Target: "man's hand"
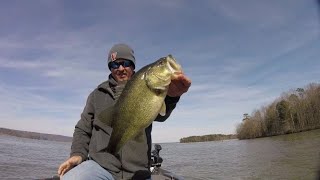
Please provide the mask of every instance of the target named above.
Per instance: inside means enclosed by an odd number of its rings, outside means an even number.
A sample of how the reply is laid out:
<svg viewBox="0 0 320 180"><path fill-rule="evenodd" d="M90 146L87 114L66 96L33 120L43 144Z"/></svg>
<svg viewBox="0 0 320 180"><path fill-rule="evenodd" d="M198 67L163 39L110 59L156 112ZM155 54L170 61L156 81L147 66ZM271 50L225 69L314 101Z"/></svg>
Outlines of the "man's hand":
<svg viewBox="0 0 320 180"><path fill-rule="evenodd" d="M187 77L181 71L181 73L174 75L169 86L168 92L167 95L171 97L175 97L180 96L184 93L188 91L188 90L191 85L191 80Z"/></svg>
<svg viewBox="0 0 320 180"><path fill-rule="evenodd" d="M75 166L80 164L82 161L82 157L80 156L73 156L68 159L68 160L61 164L58 170L58 175L61 177L62 176L71 169Z"/></svg>

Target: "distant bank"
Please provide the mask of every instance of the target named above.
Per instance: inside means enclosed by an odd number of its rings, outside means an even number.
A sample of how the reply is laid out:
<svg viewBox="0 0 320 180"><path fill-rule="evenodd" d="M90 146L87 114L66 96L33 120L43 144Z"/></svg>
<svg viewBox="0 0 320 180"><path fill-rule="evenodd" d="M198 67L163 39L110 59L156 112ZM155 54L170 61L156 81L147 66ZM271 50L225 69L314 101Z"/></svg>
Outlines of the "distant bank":
<svg viewBox="0 0 320 180"><path fill-rule="evenodd" d="M199 142L214 141L218 141L232 139L236 139L237 137L237 135L233 134L226 135L222 134L211 134L209 135L197 136L193 136L182 138L180 139L180 143L184 143Z"/></svg>
<svg viewBox="0 0 320 180"><path fill-rule="evenodd" d="M65 142L70 142L72 141L72 137L64 136L60 135L48 134L42 133L32 132L17 130L10 129L4 128L0 128L0 135L2 134L6 135L19 137L26 138L42 140L56 141Z"/></svg>

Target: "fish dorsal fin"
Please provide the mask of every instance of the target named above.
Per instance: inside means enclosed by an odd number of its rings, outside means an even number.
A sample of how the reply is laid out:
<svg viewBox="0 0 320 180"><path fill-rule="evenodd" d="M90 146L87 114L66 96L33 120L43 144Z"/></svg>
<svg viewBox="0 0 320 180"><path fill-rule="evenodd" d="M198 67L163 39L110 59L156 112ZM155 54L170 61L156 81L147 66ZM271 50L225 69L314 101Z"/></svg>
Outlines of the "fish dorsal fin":
<svg viewBox="0 0 320 180"><path fill-rule="evenodd" d="M166 114L166 105L164 101L162 105L159 113L161 116L165 116Z"/></svg>
<svg viewBox="0 0 320 180"><path fill-rule="evenodd" d="M113 117L113 108L109 107L105 109L101 111L102 112L98 115L98 119L102 122L106 124L108 126L112 127Z"/></svg>

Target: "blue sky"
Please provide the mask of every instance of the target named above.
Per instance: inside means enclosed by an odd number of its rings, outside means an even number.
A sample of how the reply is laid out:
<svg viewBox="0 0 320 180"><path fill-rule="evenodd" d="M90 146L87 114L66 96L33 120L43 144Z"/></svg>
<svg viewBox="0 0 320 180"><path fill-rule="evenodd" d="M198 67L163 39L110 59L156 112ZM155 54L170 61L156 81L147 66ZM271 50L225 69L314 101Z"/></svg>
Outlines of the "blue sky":
<svg viewBox="0 0 320 180"><path fill-rule="evenodd" d="M220 1L216 0L190 1L171 0L155 1L61 1L47 1L33 0L25 1L3 0L0 7L0 127L71 136L85 104L88 95L95 87L107 78L109 71L106 66L107 53L114 43L126 43L135 49L138 69L168 54L173 54L183 67L185 73L192 81L192 85L187 94L183 95L171 117L165 123L154 123L153 136L154 142L178 142L180 138L189 136L221 133L226 134L235 133L236 125L241 122L244 113L249 113L271 103L284 92L313 83L319 83L320 71L320 37L320 22L317 0L263 0L238 0Z"/></svg>

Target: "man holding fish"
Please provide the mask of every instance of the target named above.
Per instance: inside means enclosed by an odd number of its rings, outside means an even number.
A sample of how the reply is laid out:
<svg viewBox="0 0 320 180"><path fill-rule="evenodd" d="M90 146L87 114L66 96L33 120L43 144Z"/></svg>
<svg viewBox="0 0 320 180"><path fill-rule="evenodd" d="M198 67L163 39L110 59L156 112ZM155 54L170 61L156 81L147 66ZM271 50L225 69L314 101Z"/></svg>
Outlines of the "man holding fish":
<svg viewBox="0 0 320 180"><path fill-rule="evenodd" d="M163 122L169 117L183 93L187 92L191 84L191 80L183 74L181 67L171 55L161 58L155 62L144 67L135 73L135 61L134 52L127 44L116 44L110 50L108 57L108 66L111 72L108 80L100 84L88 97L87 103L75 128L71 150L70 158L60 165L58 173L62 179L129 179L137 177L138 172L148 172L150 166L152 121L158 121Z"/></svg>

